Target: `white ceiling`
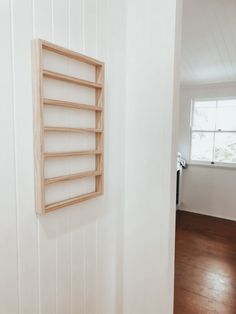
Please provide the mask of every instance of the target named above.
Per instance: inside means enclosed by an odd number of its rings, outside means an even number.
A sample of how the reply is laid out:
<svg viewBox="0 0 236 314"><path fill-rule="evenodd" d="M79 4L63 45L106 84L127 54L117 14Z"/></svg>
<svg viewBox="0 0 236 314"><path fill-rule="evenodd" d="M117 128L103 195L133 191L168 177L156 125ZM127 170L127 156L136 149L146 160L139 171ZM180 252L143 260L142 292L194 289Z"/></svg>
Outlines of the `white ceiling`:
<svg viewBox="0 0 236 314"><path fill-rule="evenodd" d="M184 0L183 13L182 49L182 57L181 80L182 84L200 84L221 82L236 81L236 0Z"/></svg>

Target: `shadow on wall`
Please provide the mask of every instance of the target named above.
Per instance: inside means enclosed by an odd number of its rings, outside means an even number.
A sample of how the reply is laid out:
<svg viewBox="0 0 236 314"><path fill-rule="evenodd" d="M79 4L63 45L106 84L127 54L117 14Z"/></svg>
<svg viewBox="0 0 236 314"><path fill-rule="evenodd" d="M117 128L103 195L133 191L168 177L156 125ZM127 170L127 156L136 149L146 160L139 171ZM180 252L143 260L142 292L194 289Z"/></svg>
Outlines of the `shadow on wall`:
<svg viewBox="0 0 236 314"><path fill-rule="evenodd" d="M108 214L108 209L105 205L105 197L103 196L96 199L85 202L79 205L71 206L73 207L58 210L44 215L38 216L39 223L41 227L44 231L48 238L55 238L58 236L65 234L82 227L88 225L93 222L100 220Z"/></svg>

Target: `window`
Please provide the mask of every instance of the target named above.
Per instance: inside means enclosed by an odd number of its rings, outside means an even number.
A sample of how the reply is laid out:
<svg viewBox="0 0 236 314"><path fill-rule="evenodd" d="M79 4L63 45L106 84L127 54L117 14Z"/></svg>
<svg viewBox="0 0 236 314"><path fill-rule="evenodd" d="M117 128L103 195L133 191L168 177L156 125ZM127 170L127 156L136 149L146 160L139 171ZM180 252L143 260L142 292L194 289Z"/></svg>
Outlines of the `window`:
<svg viewBox="0 0 236 314"><path fill-rule="evenodd" d="M193 102L191 128L191 161L196 161L206 163L236 163L236 99L224 99L226 100L197 101Z"/></svg>

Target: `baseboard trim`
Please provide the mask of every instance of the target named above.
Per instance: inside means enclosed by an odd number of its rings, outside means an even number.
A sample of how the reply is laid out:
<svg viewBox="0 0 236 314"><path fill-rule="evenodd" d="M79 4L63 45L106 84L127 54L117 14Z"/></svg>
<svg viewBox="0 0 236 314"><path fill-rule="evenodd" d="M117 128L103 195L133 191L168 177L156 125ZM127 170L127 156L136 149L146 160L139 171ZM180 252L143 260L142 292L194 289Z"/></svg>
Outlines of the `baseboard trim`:
<svg viewBox="0 0 236 314"><path fill-rule="evenodd" d="M205 212L199 211L194 211L182 209L177 209L176 213L182 214L180 213L182 212L198 215L206 216L220 219L225 220L232 221L236 221L236 218L228 217L224 217L220 215L212 215L208 213L206 214Z"/></svg>

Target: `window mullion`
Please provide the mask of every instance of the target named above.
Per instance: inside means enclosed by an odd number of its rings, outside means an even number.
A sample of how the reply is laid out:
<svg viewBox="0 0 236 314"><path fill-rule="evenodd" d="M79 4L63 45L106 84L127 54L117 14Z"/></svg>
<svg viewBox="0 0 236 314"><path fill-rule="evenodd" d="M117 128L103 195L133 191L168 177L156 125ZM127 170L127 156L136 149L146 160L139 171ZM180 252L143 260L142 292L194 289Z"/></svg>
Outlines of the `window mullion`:
<svg viewBox="0 0 236 314"><path fill-rule="evenodd" d="M213 150L212 155L213 153L212 158L212 162L216 163L215 162L215 155L216 149L215 151L216 147L215 149L216 141L216 133L217 121L218 105L218 100L216 100L216 104L215 117L215 129L213 139Z"/></svg>
<svg viewBox="0 0 236 314"><path fill-rule="evenodd" d="M215 144L216 132L213 132L214 136L213 134L213 145L212 158L212 162L215 163Z"/></svg>

